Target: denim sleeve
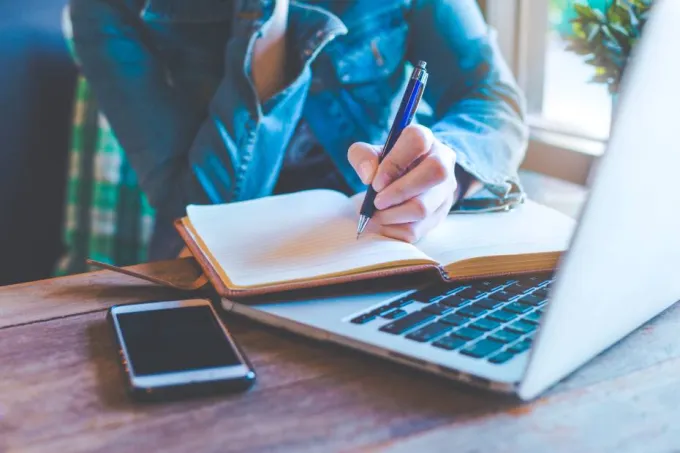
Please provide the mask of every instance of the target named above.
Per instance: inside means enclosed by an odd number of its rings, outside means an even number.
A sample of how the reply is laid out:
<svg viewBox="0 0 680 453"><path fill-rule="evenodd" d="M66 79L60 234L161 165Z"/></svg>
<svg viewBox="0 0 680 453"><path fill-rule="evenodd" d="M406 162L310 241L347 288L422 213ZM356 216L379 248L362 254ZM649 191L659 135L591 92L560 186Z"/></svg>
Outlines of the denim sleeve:
<svg viewBox="0 0 680 453"><path fill-rule="evenodd" d="M139 13L126 5L126 0L71 0L70 9L75 51L83 72L116 136L137 174L140 184L151 204L165 221L185 215L185 205L192 203L222 203L268 195L275 183L286 146L297 122L290 120L300 117L310 78L309 62L316 52L304 53L288 87L263 105L258 102L249 76L250 38L239 36L229 39L224 49L224 73L206 109L173 86L172 75L155 50Z"/></svg>
<svg viewBox="0 0 680 453"><path fill-rule="evenodd" d="M458 165L485 185L482 197L470 204L480 209L492 209L513 204L522 197L517 171L526 150L528 130L524 120L525 110L524 99L496 44L494 35L486 24L475 0L415 0L411 11L409 57L411 61L425 60L428 65L429 79L424 98L433 110L433 121L431 127L436 137L456 151Z"/></svg>

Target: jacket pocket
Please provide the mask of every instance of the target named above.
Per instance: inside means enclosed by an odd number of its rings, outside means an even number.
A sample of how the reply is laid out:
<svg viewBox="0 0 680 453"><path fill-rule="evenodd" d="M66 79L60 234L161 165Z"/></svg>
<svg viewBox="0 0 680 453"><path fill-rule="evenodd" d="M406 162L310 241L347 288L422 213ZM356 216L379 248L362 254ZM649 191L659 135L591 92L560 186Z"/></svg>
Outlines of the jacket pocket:
<svg viewBox="0 0 680 453"><path fill-rule="evenodd" d="M346 24L350 33L337 39L329 47L328 51L338 82L349 85L366 83L389 77L403 64L407 44L408 28L400 8L395 8L375 16L370 16L355 23Z"/></svg>

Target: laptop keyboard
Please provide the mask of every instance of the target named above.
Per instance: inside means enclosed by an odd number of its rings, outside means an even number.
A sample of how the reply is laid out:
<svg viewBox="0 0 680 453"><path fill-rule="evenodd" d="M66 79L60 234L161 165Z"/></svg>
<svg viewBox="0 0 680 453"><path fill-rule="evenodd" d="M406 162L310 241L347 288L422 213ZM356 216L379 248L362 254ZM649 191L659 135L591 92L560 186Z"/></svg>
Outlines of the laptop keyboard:
<svg viewBox="0 0 680 453"><path fill-rule="evenodd" d="M537 274L515 278L482 280L460 284L439 284L423 289L354 317L350 322L361 325L374 323L379 330L389 334L402 336L415 342L428 343L433 347L460 353L473 358L486 360L495 364L502 364L530 348L534 334L547 301L548 291L552 282L552 274ZM379 320L384 322L378 327Z"/></svg>

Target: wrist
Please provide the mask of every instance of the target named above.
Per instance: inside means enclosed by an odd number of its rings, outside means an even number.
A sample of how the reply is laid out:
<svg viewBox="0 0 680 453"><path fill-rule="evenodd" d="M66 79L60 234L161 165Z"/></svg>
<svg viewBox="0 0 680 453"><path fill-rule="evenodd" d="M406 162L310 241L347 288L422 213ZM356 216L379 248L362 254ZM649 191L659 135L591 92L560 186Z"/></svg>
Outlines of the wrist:
<svg viewBox="0 0 680 453"><path fill-rule="evenodd" d="M456 205L467 196L471 189L474 185L476 180L473 176L463 169L460 165L456 164L455 167L454 174L456 179L457 185L456 189L454 193L454 206Z"/></svg>

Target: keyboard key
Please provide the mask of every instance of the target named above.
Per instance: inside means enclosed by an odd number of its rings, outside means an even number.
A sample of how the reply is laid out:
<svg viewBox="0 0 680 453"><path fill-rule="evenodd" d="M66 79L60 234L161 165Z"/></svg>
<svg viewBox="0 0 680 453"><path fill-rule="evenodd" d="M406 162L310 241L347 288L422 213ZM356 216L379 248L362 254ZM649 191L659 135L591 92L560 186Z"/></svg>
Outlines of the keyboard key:
<svg viewBox="0 0 680 453"><path fill-rule="evenodd" d="M485 292L490 292L495 290L503 286L503 282L498 280L487 280L483 281L474 282L473 288L481 290Z"/></svg>
<svg viewBox="0 0 680 453"><path fill-rule="evenodd" d="M481 358L486 357L497 351L504 346L500 343L483 339L473 344L466 347L460 351L462 354L470 356L476 358Z"/></svg>
<svg viewBox="0 0 680 453"><path fill-rule="evenodd" d="M479 297L484 294L485 294L485 291L476 289L474 288L468 288L456 294L458 296L465 299L475 299Z"/></svg>
<svg viewBox="0 0 680 453"><path fill-rule="evenodd" d="M510 312L503 310L499 310L488 315L488 319L489 319L505 323L513 320L517 318L518 314Z"/></svg>
<svg viewBox="0 0 680 453"><path fill-rule="evenodd" d="M435 315L443 315L454 310L451 307L440 303L435 303L430 305L429 305L422 309L422 311L425 311L431 313Z"/></svg>
<svg viewBox="0 0 680 453"><path fill-rule="evenodd" d="M538 324L541 316L539 312L535 311L528 314L523 318L522 319L527 322L534 324Z"/></svg>
<svg viewBox="0 0 680 453"><path fill-rule="evenodd" d="M388 319L398 319L403 317L407 315L407 312L401 309L393 309L393 310L386 313L382 315L383 318Z"/></svg>
<svg viewBox="0 0 680 453"><path fill-rule="evenodd" d="M547 298L548 294L548 290L545 288L541 288L531 293L534 295L538 297L545 298L543 299Z"/></svg>
<svg viewBox="0 0 680 453"><path fill-rule="evenodd" d="M524 296L517 300L517 302L525 305L536 306L540 305L545 299L536 296L532 294Z"/></svg>
<svg viewBox="0 0 680 453"><path fill-rule="evenodd" d="M491 310L497 308L501 306L505 303L497 300L492 299L488 297L475 302L475 304L487 309Z"/></svg>
<svg viewBox="0 0 680 453"><path fill-rule="evenodd" d="M392 309L393 308L388 305L384 305L374 309L370 312L369 313L376 316L380 316L385 313L392 310Z"/></svg>
<svg viewBox="0 0 680 453"><path fill-rule="evenodd" d="M439 322L434 322L423 327L407 335L406 338L416 341L421 342L428 342L448 332L452 329L452 326Z"/></svg>
<svg viewBox="0 0 680 453"><path fill-rule="evenodd" d="M471 326L469 327L486 332L491 331L501 326L501 324L495 321L491 320L487 318L482 318L469 325Z"/></svg>
<svg viewBox="0 0 680 453"><path fill-rule="evenodd" d="M508 347L508 351L513 353L516 354L523 352L531 348L531 342L523 341L519 343L514 345L509 348Z"/></svg>
<svg viewBox="0 0 680 453"><path fill-rule="evenodd" d="M521 277L516 280L518 280L516 284L527 289L540 285L544 280L544 278L539 276L532 276L528 277Z"/></svg>
<svg viewBox="0 0 680 453"><path fill-rule="evenodd" d="M467 288L467 285L456 284L448 287L447 292L446 290L446 295L452 295L455 293L459 292L463 289Z"/></svg>
<svg viewBox="0 0 680 453"><path fill-rule="evenodd" d="M407 299L409 298L405 299L401 299L390 303L387 305L391 308L403 308L416 302L412 299Z"/></svg>
<svg viewBox="0 0 680 453"><path fill-rule="evenodd" d="M460 297L456 295L452 295L445 298L439 301L439 303L449 306L453 308L461 307L472 302L468 299L465 299Z"/></svg>
<svg viewBox="0 0 680 453"><path fill-rule="evenodd" d="M376 316L370 313L368 313L356 317L350 320L351 323L362 325L360 324L365 324L377 318L376 317Z"/></svg>
<svg viewBox="0 0 680 453"><path fill-rule="evenodd" d="M445 286L439 285L435 285L433 286L429 286L410 295L409 297L414 300L423 303L429 303L432 299L440 296L446 293L447 289Z"/></svg>
<svg viewBox="0 0 680 453"><path fill-rule="evenodd" d="M469 341L467 340L453 336L446 336L432 343L433 346L443 349L450 350L458 349L464 345Z"/></svg>
<svg viewBox="0 0 680 453"><path fill-rule="evenodd" d="M505 290L501 290L496 292L489 295L488 298L491 299L501 302L506 302L516 296L516 294L510 292Z"/></svg>
<svg viewBox="0 0 680 453"><path fill-rule="evenodd" d="M532 332L536 329L536 325L531 323L526 322L522 320L519 320L508 326L507 326L506 330L523 335Z"/></svg>
<svg viewBox="0 0 680 453"><path fill-rule="evenodd" d="M503 351L495 355L488 359L490 363L498 364L502 364L506 362L511 359L515 355L512 353L507 351Z"/></svg>
<svg viewBox="0 0 680 453"><path fill-rule="evenodd" d="M487 312L485 308L477 306L472 305L462 308L455 313L457 314L471 318L476 318Z"/></svg>
<svg viewBox="0 0 680 453"><path fill-rule="evenodd" d="M515 302L504 307L504 310L519 314L522 314L532 310L532 307L527 305L523 305L519 303Z"/></svg>
<svg viewBox="0 0 680 453"><path fill-rule="evenodd" d="M455 326L459 326L464 324L468 322L470 320L468 319L460 316L456 314L450 314L446 316L445 316L438 321Z"/></svg>
<svg viewBox="0 0 680 453"><path fill-rule="evenodd" d="M488 311L488 310L485 305L486 304L481 303L487 299L482 299L480 300L479 300L470 305L470 307L475 308L480 308L486 310L484 311Z"/></svg>
<svg viewBox="0 0 680 453"><path fill-rule="evenodd" d="M518 340L521 335L512 332L507 330L501 330L491 334L490 339L497 341L501 343L508 344Z"/></svg>
<svg viewBox="0 0 680 453"><path fill-rule="evenodd" d="M514 295L523 293L527 289L521 286L520 286L515 283L515 284L509 286L503 289L505 291Z"/></svg>
<svg viewBox="0 0 680 453"><path fill-rule="evenodd" d="M425 323L435 319L435 316L429 313L421 311L417 311L381 327L379 330L384 332L398 335L415 328Z"/></svg>
<svg viewBox="0 0 680 453"><path fill-rule="evenodd" d="M484 332L466 327L463 327L453 332L453 335L460 337L467 340L472 340L484 335Z"/></svg>

